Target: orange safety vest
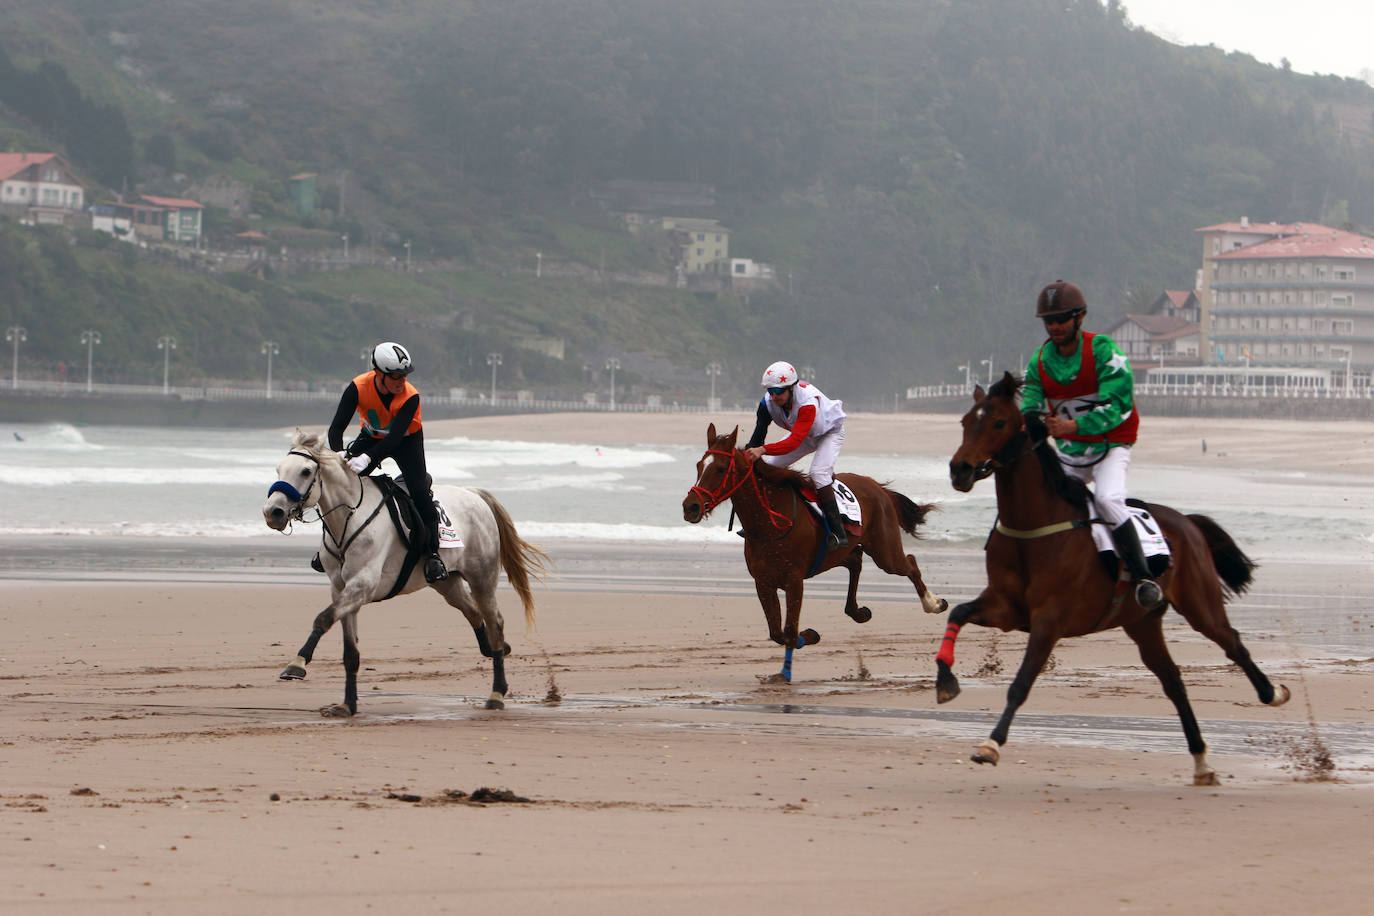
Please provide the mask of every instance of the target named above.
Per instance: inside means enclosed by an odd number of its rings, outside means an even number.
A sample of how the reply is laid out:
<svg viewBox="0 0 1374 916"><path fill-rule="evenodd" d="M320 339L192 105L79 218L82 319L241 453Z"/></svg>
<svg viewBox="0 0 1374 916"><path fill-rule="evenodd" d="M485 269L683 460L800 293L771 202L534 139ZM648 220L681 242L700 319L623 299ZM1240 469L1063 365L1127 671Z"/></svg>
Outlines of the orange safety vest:
<svg viewBox="0 0 1374 916"><path fill-rule="evenodd" d="M418 396L418 391L407 380L401 392L391 398L390 406L383 403L374 381L376 373L374 369L356 377L352 380L358 392L357 413L360 419L362 432L374 438L384 438L389 432L397 410L413 396ZM421 405L417 404L415 415L406 431L406 436L421 431Z"/></svg>

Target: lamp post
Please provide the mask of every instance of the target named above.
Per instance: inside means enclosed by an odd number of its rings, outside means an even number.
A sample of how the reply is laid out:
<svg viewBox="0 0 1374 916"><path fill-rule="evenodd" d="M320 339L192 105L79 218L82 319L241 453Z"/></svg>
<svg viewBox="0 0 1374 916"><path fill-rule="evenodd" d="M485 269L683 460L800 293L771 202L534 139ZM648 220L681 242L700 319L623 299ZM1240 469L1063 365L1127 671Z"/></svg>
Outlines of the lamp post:
<svg viewBox="0 0 1374 916"><path fill-rule="evenodd" d="M1353 389L1352 380L1352 365L1353 345L1346 350L1345 361L1346 366L1345 371L1345 393L1347 398L1351 397Z"/></svg>
<svg viewBox="0 0 1374 916"><path fill-rule="evenodd" d="M972 384L970 370L970 365L966 364L964 365L960 365L956 368L964 372L964 385L966 392L972 389Z"/></svg>
<svg viewBox="0 0 1374 916"><path fill-rule="evenodd" d="M349 259L349 237L347 234L343 234L341 238L343 242L344 259L347 263Z"/></svg>
<svg viewBox="0 0 1374 916"><path fill-rule="evenodd" d="M991 355L988 359L979 361L982 364L987 365L988 369L988 384L991 385L993 376L993 359Z"/></svg>
<svg viewBox="0 0 1374 916"><path fill-rule="evenodd" d="M360 359L370 364L373 356L373 350L370 348L364 348L360 350Z"/></svg>
<svg viewBox="0 0 1374 916"><path fill-rule="evenodd" d="M816 374L816 369L812 366L803 366L800 371L800 376L799 380L804 380L814 382Z"/></svg>
<svg viewBox="0 0 1374 916"><path fill-rule="evenodd" d="M612 357L607 359L605 366L610 372L610 408L613 412L616 408L615 387L615 371L621 367L620 359Z"/></svg>
<svg viewBox="0 0 1374 916"><path fill-rule="evenodd" d="M537 279L542 277L542 252L536 252L536 277Z"/></svg>
<svg viewBox="0 0 1374 916"><path fill-rule="evenodd" d="M93 345L101 343L101 337L99 332L93 329L89 329L82 332L81 339L81 343L88 345L88 368L86 390L89 394L92 390L93 358Z"/></svg>
<svg viewBox="0 0 1374 916"><path fill-rule="evenodd" d="M708 403L708 409L716 409L716 379L722 372L722 366L717 362L711 362L705 368L706 373L710 379L710 399Z"/></svg>
<svg viewBox="0 0 1374 916"><path fill-rule="evenodd" d="M19 325L15 325L6 328L6 341L13 341L12 380L12 388L17 388L17 368L19 344L27 340L26 329Z"/></svg>
<svg viewBox="0 0 1374 916"><path fill-rule="evenodd" d="M491 367L491 401L494 405L496 398L496 391L497 369L502 363L502 354L498 352L491 352L487 354L486 361Z"/></svg>
<svg viewBox="0 0 1374 916"><path fill-rule="evenodd" d="M411 268L411 242L409 241L404 242L404 246L406 253L406 271L409 272Z"/></svg>
<svg viewBox="0 0 1374 916"><path fill-rule="evenodd" d="M157 345L159 349L164 351L164 370L163 391L164 395L169 394L169 371L170 351L176 348L176 342L175 338L169 335L165 335L158 338Z"/></svg>
<svg viewBox="0 0 1374 916"><path fill-rule="evenodd" d="M281 352L279 346L275 341L265 341L262 346L262 351L267 357L266 398L270 399L272 396L272 367L273 357Z"/></svg>

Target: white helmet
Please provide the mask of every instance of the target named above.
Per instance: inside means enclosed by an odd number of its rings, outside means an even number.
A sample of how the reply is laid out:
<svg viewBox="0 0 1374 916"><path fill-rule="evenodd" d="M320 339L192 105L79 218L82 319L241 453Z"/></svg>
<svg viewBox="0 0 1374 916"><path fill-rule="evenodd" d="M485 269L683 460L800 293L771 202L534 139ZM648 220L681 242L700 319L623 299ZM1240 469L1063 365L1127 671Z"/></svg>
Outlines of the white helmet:
<svg viewBox="0 0 1374 916"><path fill-rule="evenodd" d="M766 388L781 387L790 387L796 384L798 380L798 373L791 363L779 361L771 364L763 373L761 385Z"/></svg>
<svg viewBox="0 0 1374 916"><path fill-rule="evenodd" d="M372 364L376 370L382 373L391 375L398 374L407 375L414 371L414 365L407 349L395 342L383 342L374 348L372 356Z"/></svg>

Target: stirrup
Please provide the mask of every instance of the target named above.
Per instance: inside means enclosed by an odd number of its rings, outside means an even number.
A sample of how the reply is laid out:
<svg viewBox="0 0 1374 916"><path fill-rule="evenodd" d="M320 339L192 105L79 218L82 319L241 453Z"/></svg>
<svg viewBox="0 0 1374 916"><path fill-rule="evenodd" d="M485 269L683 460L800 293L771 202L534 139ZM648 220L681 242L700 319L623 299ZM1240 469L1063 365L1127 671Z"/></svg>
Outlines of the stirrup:
<svg viewBox="0 0 1374 916"><path fill-rule="evenodd" d="M827 548L832 550L846 547L850 544L842 528L832 528L827 535Z"/></svg>
<svg viewBox="0 0 1374 916"><path fill-rule="evenodd" d="M448 572L440 556L436 553L430 555L425 564L424 572L425 578L427 583L434 583L445 580L448 576Z"/></svg>
<svg viewBox="0 0 1374 916"><path fill-rule="evenodd" d="M1142 579L1137 582L1135 592L1136 601L1147 611L1155 611L1165 606L1166 602L1162 590L1153 579Z"/></svg>
<svg viewBox="0 0 1374 916"><path fill-rule="evenodd" d="M320 556L319 552L316 552L310 561L310 565L313 570L320 573L325 572Z"/></svg>

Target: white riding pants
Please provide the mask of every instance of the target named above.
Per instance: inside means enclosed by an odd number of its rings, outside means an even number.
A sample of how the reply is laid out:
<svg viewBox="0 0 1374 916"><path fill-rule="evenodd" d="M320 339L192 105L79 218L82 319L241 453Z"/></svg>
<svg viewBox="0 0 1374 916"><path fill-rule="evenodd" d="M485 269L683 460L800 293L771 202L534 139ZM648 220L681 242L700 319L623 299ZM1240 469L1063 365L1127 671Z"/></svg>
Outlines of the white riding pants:
<svg viewBox="0 0 1374 916"><path fill-rule="evenodd" d="M835 463L846 438L842 422L819 438L807 437L798 447L791 452L779 455L765 455L762 460L773 466L788 466L808 455L814 453L808 473L817 488L824 488L832 483Z"/></svg>
<svg viewBox="0 0 1374 916"><path fill-rule="evenodd" d="M1061 459L1061 465L1067 474L1092 485L1097 514L1114 529L1131 517L1125 502L1127 495L1126 483L1127 471L1131 458L1131 447L1117 446L1108 449L1105 458L1092 466L1080 467L1066 463Z"/></svg>

